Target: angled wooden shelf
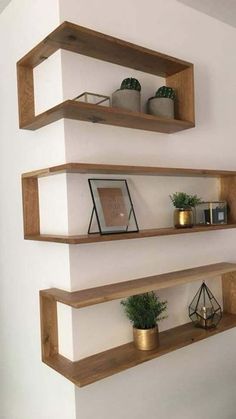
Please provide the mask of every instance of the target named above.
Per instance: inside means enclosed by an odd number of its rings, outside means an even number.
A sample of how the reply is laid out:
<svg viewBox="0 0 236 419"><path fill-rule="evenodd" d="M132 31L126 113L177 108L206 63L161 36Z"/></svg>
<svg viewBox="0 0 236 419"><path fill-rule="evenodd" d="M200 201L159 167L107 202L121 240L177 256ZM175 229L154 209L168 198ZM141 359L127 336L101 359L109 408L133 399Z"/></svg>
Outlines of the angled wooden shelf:
<svg viewBox="0 0 236 419"><path fill-rule="evenodd" d="M31 120L28 121L22 128L31 130L35 130L47 125L60 119L65 118L102 124L157 132L166 133L173 133L194 127L194 123L180 120L163 118L139 112L134 112L128 111L118 108L108 107L89 104L72 100L68 100L36 116Z"/></svg>
<svg viewBox="0 0 236 419"><path fill-rule="evenodd" d="M163 355L230 329L236 326L236 263L223 263L203 266L186 270L158 275L79 291L73 293L57 289L44 290L40 292L41 315L42 361L78 386L82 387ZM59 354L58 345L57 301L75 308L80 308L113 300L153 290L163 289L198 280L210 278L214 278L220 275L222 276L222 285L224 312L223 317L216 329L206 330L195 328L191 322L160 333L160 344L157 349L150 351L140 351L135 348L132 342L102 352L77 361L73 362Z"/></svg>
<svg viewBox="0 0 236 419"><path fill-rule="evenodd" d="M84 121L165 133L172 133L194 127L194 91L193 68L192 64L122 40L68 22L64 22L17 63L19 108L19 118L20 128L35 130L63 118L67 118ZM166 78L166 85L174 88L177 93L177 97L175 113L176 119L166 119L145 114L126 111L121 109L81 103L72 100L68 100L38 115L35 115L33 69L59 49L63 49L105 61Z"/></svg>
<svg viewBox="0 0 236 419"><path fill-rule="evenodd" d="M115 165L99 164L81 163L70 163L42 169L22 174L23 205L24 225L24 235L25 239L30 240L75 244L97 243L107 241L125 240L172 235L178 235L230 229L236 228L236 171L217 170L205 169L171 168L159 167ZM194 226L193 228L177 229L172 227L166 228L156 228L140 230L139 232L104 235L96 234L75 235L71 236L43 234L40 233L39 199L38 186L38 178L53 175L61 173L96 174L137 175L154 176L174 176L197 177L214 177L219 179L221 188L220 198L227 201L230 210L228 220L229 224L206 226Z"/></svg>
<svg viewBox="0 0 236 419"><path fill-rule="evenodd" d="M70 244L74 245L77 244L84 244L105 242L125 240L138 239L145 238L166 236L173 235L177 235L199 233L204 233L212 231L227 230L236 228L236 223L234 224L215 225L209 226L198 226L190 228L178 229L173 227L167 228L152 229L140 230L139 232L131 233L111 234L103 235L97 234L75 235L68 236L64 235L50 235L45 234L31 235L25 235L24 239L28 240L59 243Z"/></svg>
<svg viewBox="0 0 236 419"><path fill-rule="evenodd" d="M157 291L161 289L165 289L184 284L196 281L210 278L234 271L236 271L236 263L221 262L216 264L206 265L195 268L188 269L180 271L162 274L111 284L92 288L74 292L70 292L55 288L43 291L43 295L49 296L56 301L77 309L122 298L126 298L130 296L152 291L153 290Z"/></svg>
<svg viewBox="0 0 236 419"><path fill-rule="evenodd" d="M22 176L23 179L30 178L38 178L56 174L67 173L90 174L107 174L130 175L153 176L173 176L196 177L223 177L236 176L236 171L205 169L177 168L158 167L150 166L141 166L119 165L103 164L81 163L68 163L60 165L24 173Z"/></svg>

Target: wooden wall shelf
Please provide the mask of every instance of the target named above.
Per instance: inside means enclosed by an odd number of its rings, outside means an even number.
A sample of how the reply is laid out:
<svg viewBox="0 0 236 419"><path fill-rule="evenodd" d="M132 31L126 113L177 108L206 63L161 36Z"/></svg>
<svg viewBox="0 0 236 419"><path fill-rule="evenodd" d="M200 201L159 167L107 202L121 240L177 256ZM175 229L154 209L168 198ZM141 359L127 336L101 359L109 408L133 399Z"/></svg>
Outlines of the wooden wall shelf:
<svg viewBox="0 0 236 419"><path fill-rule="evenodd" d="M60 243L75 244L98 243L98 242L124 240L171 235L176 235L214 231L236 228L236 199L234 191L236 186L236 171L196 169L178 168L149 167L145 166L127 166L83 163L70 163L29 172L22 175L23 203L24 227L24 235L25 239L30 240L54 242ZM200 226L196 226L192 228L178 229L172 227L166 228L156 228L143 230L133 233L127 233L104 235L97 234L68 236L44 234L40 233L39 197L38 188L38 178L61 173L100 174L138 175L161 176L209 177L214 177L219 178L220 182L221 190L220 198L227 200L230 210L227 225Z"/></svg>
<svg viewBox="0 0 236 419"><path fill-rule="evenodd" d="M217 276L234 271L236 271L236 263L231 263L224 262L220 263L202 266L169 273L162 274L136 279L97 287L79 291L73 292L64 291L56 288L44 291L43 290L44 295L48 295L56 301L77 309L122 298L126 298L130 296L152 291L153 290L157 291L163 289L165 289L184 284Z"/></svg>
<svg viewBox="0 0 236 419"><path fill-rule="evenodd" d="M95 243L125 240L138 239L145 238L166 236L171 235L177 235L206 232L221 230L232 229L236 228L236 224L226 224L224 225L202 226L198 226L191 228L178 229L173 227L168 228L152 229L140 230L139 232L131 233L111 234L103 235L97 234L75 235L68 236L64 235L49 235L45 234L33 235L25 235L24 239L28 240L59 243L70 244L82 244Z"/></svg>
<svg viewBox="0 0 236 419"><path fill-rule="evenodd" d="M68 118L78 120L112 125L165 133L172 133L194 127L194 91L193 64L124 41L68 22L64 22L17 63L19 108L19 118L20 128L35 130L63 118ZM35 114L33 68L45 60L60 48L105 61L166 78L166 85L174 88L177 93L176 110L175 108L176 119L170 120L141 113L129 112L116 108L112 108L76 102L72 100L68 100L38 115Z"/></svg>
<svg viewBox="0 0 236 419"><path fill-rule="evenodd" d="M223 177L236 176L236 171L204 169L175 168L158 167L148 166L113 165L109 164L76 163L67 163L61 165L37 170L25 173L22 176L23 179L28 178L38 178L56 174L67 173L90 174L107 174L130 175L153 176L173 176L196 177Z"/></svg>
<svg viewBox="0 0 236 419"><path fill-rule="evenodd" d="M40 292L41 316L42 361L80 387L87 385L125 370L183 347L225 331L236 326L236 263L218 263L218 264L203 266L186 270L175 272L113 284L70 293L66 291L55 289L44 290ZM132 342L102 352L77 361L73 362L59 354L58 345L57 301L75 308L80 308L113 300L153 290L157 290L171 287L186 283L209 278L214 278L222 274L222 285L224 312L222 320L216 328L211 330L196 329L191 322L160 333L160 346L152 351L140 351L135 348Z"/></svg>
<svg viewBox="0 0 236 419"><path fill-rule="evenodd" d="M182 121L175 119L170 119L158 117L139 112L134 112L122 110L123 109L88 104L71 100L68 100L56 106L45 112L44 112L30 120L20 128L32 130L38 129L51 123L63 118L67 118L77 120L103 124L137 129L165 133L173 133L194 127L193 123L186 121Z"/></svg>

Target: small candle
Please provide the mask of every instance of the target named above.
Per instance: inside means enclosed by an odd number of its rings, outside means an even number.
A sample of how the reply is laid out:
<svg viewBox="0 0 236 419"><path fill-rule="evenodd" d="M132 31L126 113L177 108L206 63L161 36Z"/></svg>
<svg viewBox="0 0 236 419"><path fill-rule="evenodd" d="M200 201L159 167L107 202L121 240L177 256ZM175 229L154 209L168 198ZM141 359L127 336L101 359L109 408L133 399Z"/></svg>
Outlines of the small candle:
<svg viewBox="0 0 236 419"><path fill-rule="evenodd" d="M212 326L213 314L213 308L211 307L207 307L203 306L202 308L201 306L200 312L197 313L198 315L199 324L204 328L208 328Z"/></svg>

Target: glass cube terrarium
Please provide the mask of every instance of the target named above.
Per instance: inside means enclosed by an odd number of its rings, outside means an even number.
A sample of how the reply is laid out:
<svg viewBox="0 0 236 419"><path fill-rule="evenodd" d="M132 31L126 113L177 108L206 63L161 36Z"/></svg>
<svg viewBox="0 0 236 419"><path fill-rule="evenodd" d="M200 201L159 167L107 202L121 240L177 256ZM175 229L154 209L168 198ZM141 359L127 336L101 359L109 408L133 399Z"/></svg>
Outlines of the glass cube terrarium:
<svg viewBox="0 0 236 419"><path fill-rule="evenodd" d="M85 92L73 99L76 101L93 104L95 105L110 106L110 97L108 96L103 95L89 92Z"/></svg>
<svg viewBox="0 0 236 419"><path fill-rule="evenodd" d="M210 225L227 224L227 202L225 201L213 201L211 202L201 202L203 203L197 205L195 209L195 217L196 217L195 221L197 225L201 224L202 225Z"/></svg>

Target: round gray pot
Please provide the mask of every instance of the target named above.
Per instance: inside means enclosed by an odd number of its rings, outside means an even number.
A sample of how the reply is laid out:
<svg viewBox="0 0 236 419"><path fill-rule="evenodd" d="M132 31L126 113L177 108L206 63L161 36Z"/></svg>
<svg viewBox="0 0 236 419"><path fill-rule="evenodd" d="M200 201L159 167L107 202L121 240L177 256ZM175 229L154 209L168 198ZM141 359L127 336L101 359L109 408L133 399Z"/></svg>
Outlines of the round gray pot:
<svg viewBox="0 0 236 419"><path fill-rule="evenodd" d="M139 91L135 90L127 89L123 89L121 90L119 89L112 94L112 107L117 107L136 112L140 112L141 106L141 95Z"/></svg>
<svg viewBox="0 0 236 419"><path fill-rule="evenodd" d="M147 106L147 110L149 114L162 117L169 118L174 118L174 103L173 99L167 98L155 97L148 99Z"/></svg>

